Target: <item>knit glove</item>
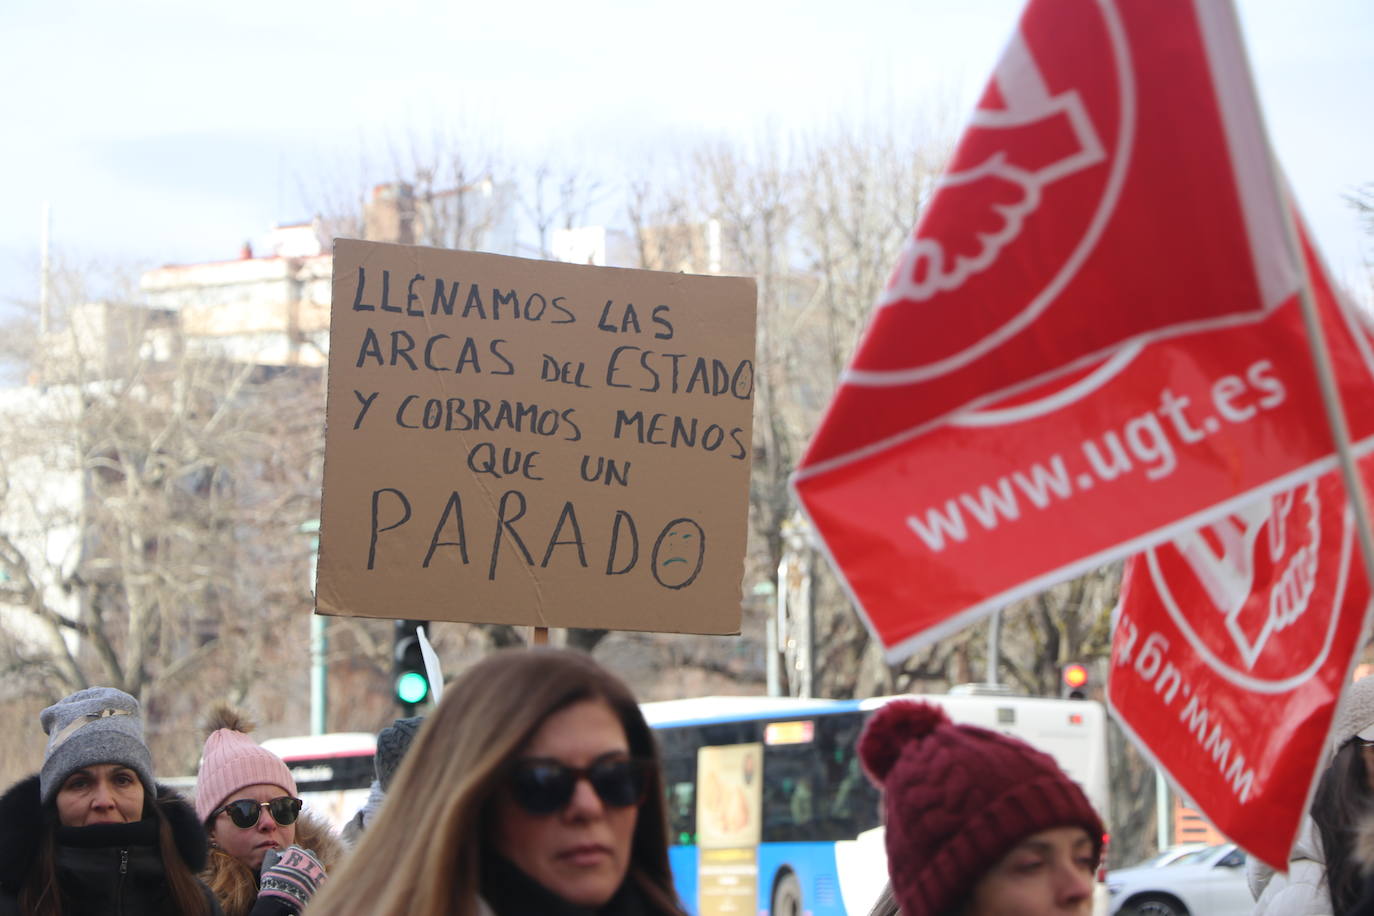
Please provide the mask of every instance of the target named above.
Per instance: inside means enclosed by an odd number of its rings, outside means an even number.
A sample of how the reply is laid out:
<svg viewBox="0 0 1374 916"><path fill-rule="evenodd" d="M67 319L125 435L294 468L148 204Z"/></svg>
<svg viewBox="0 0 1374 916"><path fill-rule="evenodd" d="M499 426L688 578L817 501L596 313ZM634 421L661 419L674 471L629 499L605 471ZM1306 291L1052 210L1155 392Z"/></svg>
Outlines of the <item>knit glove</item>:
<svg viewBox="0 0 1374 916"><path fill-rule="evenodd" d="M284 851L269 850L264 858L260 878L259 898L278 898L300 912L326 877L324 867L311 851L293 844Z"/></svg>

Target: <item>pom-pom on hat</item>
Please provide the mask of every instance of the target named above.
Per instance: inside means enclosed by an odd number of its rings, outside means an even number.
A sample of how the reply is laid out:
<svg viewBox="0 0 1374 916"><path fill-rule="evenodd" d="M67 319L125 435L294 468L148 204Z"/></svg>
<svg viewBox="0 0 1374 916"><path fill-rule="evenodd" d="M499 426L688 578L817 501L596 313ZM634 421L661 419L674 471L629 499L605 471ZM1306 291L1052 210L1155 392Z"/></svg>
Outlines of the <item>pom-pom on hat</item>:
<svg viewBox="0 0 1374 916"><path fill-rule="evenodd" d="M288 768L281 758L260 746L248 736L255 724L227 705L221 704L214 708L206 725L208 734L197 779L195 805L198 818L204 823L214 811L236 792L248 786L263 784L278 786L291 796L298 794L296 784Z"/></svg>
<svg viewBox="0 0 1374 916"><path fill-rule="evenodd" d="M1080 787L1047 755L1014 738L981 728L954 724L938 705L901 699L885 705L872 717L858 743L859 755L872 780L882 788L889 870L893 890L905 916L942 916L964 902L984 873L1023 839L1043 830L1065 826L1082 826L1094 841L1094 857L1100 856L1104 827Z"/></svg>
<svg viewBox="0 0 1374 916"><path fill-rule="evenodd" d="M128 767L138 774L147 793L155 792L151 755L144 741L140 705L133 696L114 688L92 687L77 692L44 709L40 715L40 723L49 737L40 774L40 795L44 803L51 802L69 775L79 769L98 764L118 764Z"/></svg>

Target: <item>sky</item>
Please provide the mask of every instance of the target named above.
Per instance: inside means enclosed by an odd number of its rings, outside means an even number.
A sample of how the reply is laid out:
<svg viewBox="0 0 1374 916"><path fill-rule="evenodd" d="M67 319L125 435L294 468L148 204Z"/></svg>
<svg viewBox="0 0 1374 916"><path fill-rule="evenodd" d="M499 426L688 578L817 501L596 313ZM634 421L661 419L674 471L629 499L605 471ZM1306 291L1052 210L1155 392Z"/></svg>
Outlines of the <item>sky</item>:
<svg viewBox="0 0 1374 916"><path fill-rule="evenodd" d="M814 128L836 118L918 112L953 105L960 121L970 110L1020 12L1021 0L749 0L528 2L247 0L221 3L8 0L0 6L0 162L5 190L0 206L0 305L36 301L43 204L50 205L52 248L63 261L128 268L233 258L244 240L312 215L302 190L325 169L355 166L361 150L433 130L478 131L492 148L589 164L613 172L638 151L668 148L701 135L754 138L765 126L786 132ZM1336 276L1365 296L1371 242L1342 196L1373 179L1374 2L1363 0L1237 0L1262 104L1276 151Z"/></svg>

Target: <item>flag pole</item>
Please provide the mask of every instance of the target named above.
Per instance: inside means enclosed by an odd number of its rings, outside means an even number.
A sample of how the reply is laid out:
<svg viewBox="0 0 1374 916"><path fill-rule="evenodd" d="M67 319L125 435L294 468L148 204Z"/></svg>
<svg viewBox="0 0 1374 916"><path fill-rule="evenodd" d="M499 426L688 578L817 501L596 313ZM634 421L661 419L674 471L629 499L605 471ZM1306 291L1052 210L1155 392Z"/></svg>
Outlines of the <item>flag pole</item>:
<svg viewBox="0 0 1374 916"><path fill-rule="evenodd" d="M1324 333L1317 310L1306 260L1298 243L1292 209L1286 208L1284 227L1289 248L1297 255L1300 272L1300 301L1309 347L1316 369L1326 413L1347 495L1353 508L1367 579L1374 584L1374 537L1372 533L1366 492L1354 457L1350 434Z"/></svg>
<svg viewBox="0 0 1374 916"><path fill-rule="evenodd" d="M1314 295L1308 264L1298 237L1296 205L1283 178L1264 119L1235 4L1226 4L1238 39L1237 45L1243 60L1246 81L1254 109L1261 125L1260 133L1269 167L1270 176L1281 211L1281 222L1285 244L1299 271L1299 300L1310 353L1314 363L1327 419L1348 499L1354 511L1358 539L1368 581L1374 585L1374 542L1366 494L1354 457L1350 434ZM1320 269L1320 254L1312 240L1315 259Z"/></svg>

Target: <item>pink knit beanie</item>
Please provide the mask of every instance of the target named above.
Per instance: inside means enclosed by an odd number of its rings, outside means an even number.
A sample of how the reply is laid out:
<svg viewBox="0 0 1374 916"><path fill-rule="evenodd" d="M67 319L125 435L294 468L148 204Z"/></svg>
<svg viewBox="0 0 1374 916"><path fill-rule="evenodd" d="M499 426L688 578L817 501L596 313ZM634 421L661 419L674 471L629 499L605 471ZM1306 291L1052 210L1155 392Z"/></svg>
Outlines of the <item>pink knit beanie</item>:
<svg viewBox="0 0 1374 916"><path fill-rule="evenodd" d="M212 813L236 792L248 786L263 784L278 786L291 796L298 794L296 784L288 768L281 758L260 746L247 735L255 726L240 713L223 704L213 710L206 726L208 732L196 785L196 813L203 824Z"/></svg>

